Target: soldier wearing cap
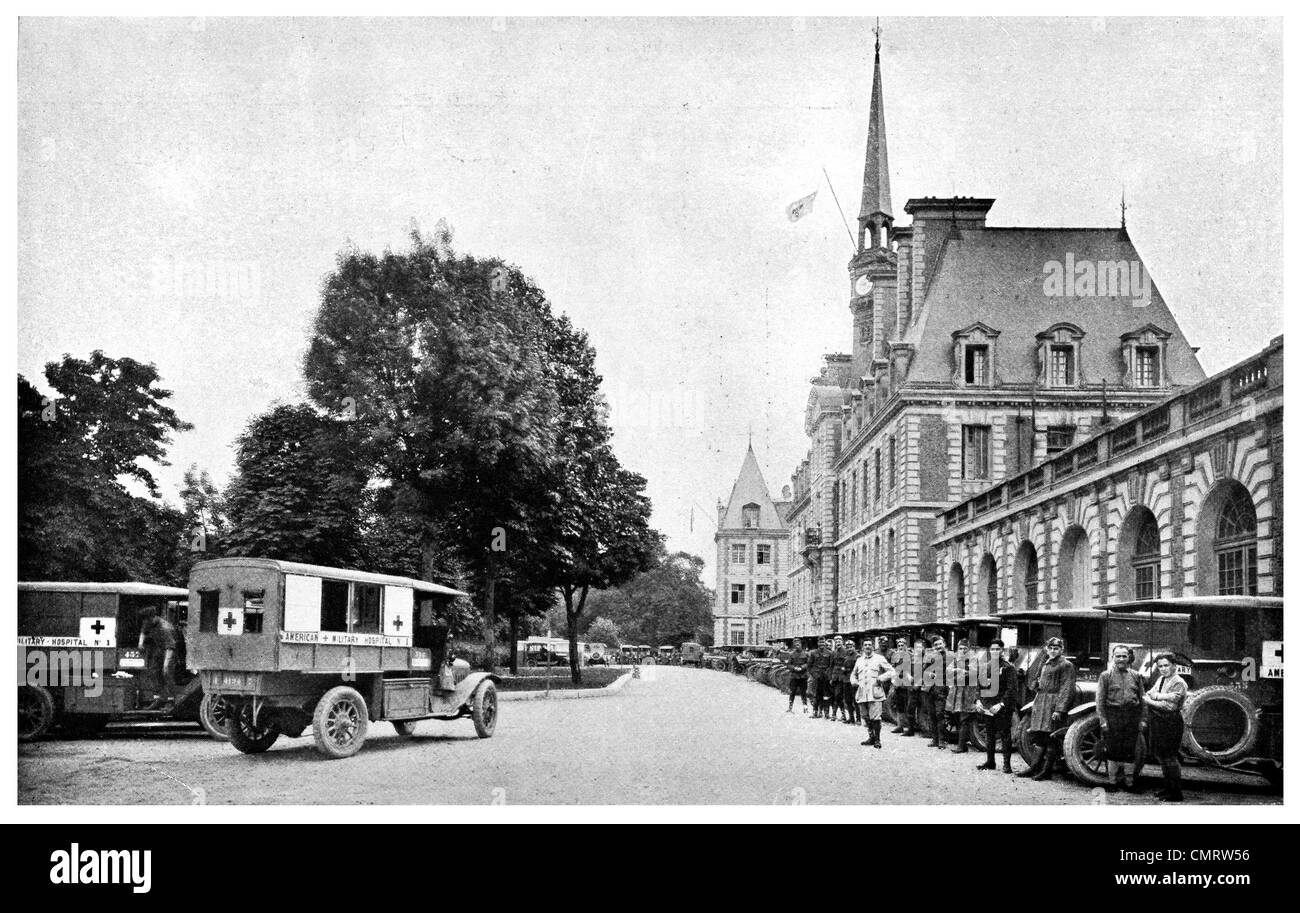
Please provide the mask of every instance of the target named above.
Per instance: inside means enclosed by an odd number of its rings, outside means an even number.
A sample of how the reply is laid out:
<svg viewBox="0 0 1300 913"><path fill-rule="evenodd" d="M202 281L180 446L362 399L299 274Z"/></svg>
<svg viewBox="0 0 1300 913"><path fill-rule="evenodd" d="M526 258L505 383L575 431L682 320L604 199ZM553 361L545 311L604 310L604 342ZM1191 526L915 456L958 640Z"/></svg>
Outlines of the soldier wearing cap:
<svg viewBox="0 0 1300 913"><path fill-rule="evenodd" d="M996 770L995 756L998 739L1002 739L1003 763L1003 773L1013 773L1011 765L1012 740L1011 736L1013 715L1019 703L1017 674L1015 669L1003 656L1005 644L1000 638L990 642L988 660L981 674L981 686L980 695L976 702L976 710L984 716L986 723L986 762L976 768L980 770Z"/></svg>
<svg viewBox="0 0 1300 913"><path fill-rule="evenodd" d="M1064 655L1065 646L1061 637L1052 637L1047 641L1043 651L1030 666L1026 678L1027 685L1035 694L1027 731L1030 742L1040 748L1038 760L1027 769L1016 775L1042 781L1052 780L1054 765L1061 755L1059 734L1063 732L1074 696L1076 668Z"/></svg>
<svg viewBox="0 0 1300 913"><path fill-rule="evenodd" d="M930 725L932 738L928 746L946 750L945 727L946 723L945 710L948 695L947 672L947 652L943 637L936 635L931 640L931 649L924 654L920 690L923 697L924 710Z"/></svg>
<svg viewBox="0 0 1300 913"><path fill-rule="evenodd" d="M829 719L829 695L830 677L834 655L826 639L822 637L818 641L817 649L809 657L808 682L813 694L814 718L825 716Z"/></svg>
<svg viewBox="0 0 1300 913"><path fill-rule="evenodd" d="M786 660L786 664L790 671L790 687L788 712L792 712L795 696L801 697L803 713L808 714L808 698L807 693L809 656L805 650L801 641L795 640L792 650Z"/></svg>
<svg viewBox="0 0 1300 913"><path fill-rule="evenodd" d="M949 682L949 689L945 704L945 714L958 722L957 744L951 749L955 753L966 753L971 739L979 693L978 670L972 666L968 640L963 638L958 641L946 671Z"/></svg>
<svg viewBox="0 0 1300 913"><path fill-rule="evenodd" d="M918 695L915 683L915 673L920 670L912 668L920 663L924 650L922 641L918 640L914 651L908 649L907 638L899 636L889 658L896 671L890 692L890 707L896 724L891 733L906 736L915 735Z"/></svg>
<svg viewBox="0 0 1300 913"><path fill-rule="evenodd" d="M855 690L855 697L859 705L860 713L869 731L869 738L861 745L881 748L881 722L883 707L886 696L884 685L894 678L895 672L894 668L882 653L880 647L888 644L882 639L881 644L874 646L867 639L851 673L850 681Z"/></svg>
<svg viewBox="0 0 1300 913"><path fill-rule="evenodd" d="M837 694L838 701L843 713L843 721L850 724L854 724L858 721L859 715L855 697L854 689L851 683L851 673L859 657L855 643L851 637L847 637L844 641L843 649L838 655L837 671L839 675ZM864 640L864 650L868 649Z"/></svg>

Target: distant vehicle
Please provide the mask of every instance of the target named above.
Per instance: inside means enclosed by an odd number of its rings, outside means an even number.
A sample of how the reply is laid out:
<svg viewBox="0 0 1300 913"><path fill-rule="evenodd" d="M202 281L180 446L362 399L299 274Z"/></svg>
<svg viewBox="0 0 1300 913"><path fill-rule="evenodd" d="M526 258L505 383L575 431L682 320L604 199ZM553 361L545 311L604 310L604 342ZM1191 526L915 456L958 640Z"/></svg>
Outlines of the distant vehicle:
<svg viewBox="0 0 1300 913"><path fill-rule="evenodd" d="M655 664L655 652L653 647L649 645L643 644L637 646L637 661L644 664Z"/></svg>
<svg viewBox="0 0 1300 913"><path fill-rule="evenodd" d="M88 687L74 681L35 680L28 674L34 667L26 665L20 671L27 683L18 687L18 739L23 742L37 739L56 729L71 735L93 735L114 721L197 720L213 737L225 739L225 708L221 701L204 695L199 678L186 668L187 590L138 582L99 583L79 582L18 582L18 632L21 662L40 657L46 672L67 675L89 668L102 687ZM140 611L151 607L176 628L177 640L172 672L176 697L169 709L147 710L153 696L139 644Z"/></svg>
<svg viewBox="0 0 1300 913"><path fill-rule="evenodd" d="M587 654L586 665L608 665L610 660L606 645L599 642L593 642L589 644L590 652Z"/></svg>
<svg viewBox="0 0 1300 913"><path fill-rule="evenodd" d="M658 649L658 662L662 665L671 665L675 658L675 652L673 647L669 646L660 646Z"/></svg>
<svg viewBox="0 0 1300 913"><path fill-rule="evenodd" d="M693 642L686 642L681 645L679 662L682 666L693 665L699 668L704 664L704 657L705 653L704 648L701 644Z"/></svg>
<svg viewBox="0 0 1300 913"><path fill-rule="evenodd" d="M198 620L197 631L191 630L191 662L201 675L205 692L222 696L229 706L229 735L234 748L248 755L267 751L282 734L296 738L310 727L318 750L330 758L347 758L361 749L372 721L389 721L400 735L411 735L418 720L471 718L480 739L492 736L497 720L496 675L470 671L468 664L453 659L448 648L447 606L462 592L422 580L257 558L225 558L196 563L188 581L190 616Z"/></svg>

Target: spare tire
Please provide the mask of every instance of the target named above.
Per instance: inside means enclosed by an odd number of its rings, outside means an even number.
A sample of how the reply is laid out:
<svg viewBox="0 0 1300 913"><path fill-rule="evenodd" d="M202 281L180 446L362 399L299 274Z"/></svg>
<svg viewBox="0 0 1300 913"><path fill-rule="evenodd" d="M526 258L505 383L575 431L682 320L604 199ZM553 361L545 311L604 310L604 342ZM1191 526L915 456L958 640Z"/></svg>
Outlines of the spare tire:
<svg viewBox="0 0 1300 913"><path fill-rule="evenodd" d="M1189 755L1212 764L1231 764L1249 755L1259 738L1260 725L1254 704L1245 693L1227 686L1212 686L1189 692L1182 711L1185 725L1182 747Z"/></svg>

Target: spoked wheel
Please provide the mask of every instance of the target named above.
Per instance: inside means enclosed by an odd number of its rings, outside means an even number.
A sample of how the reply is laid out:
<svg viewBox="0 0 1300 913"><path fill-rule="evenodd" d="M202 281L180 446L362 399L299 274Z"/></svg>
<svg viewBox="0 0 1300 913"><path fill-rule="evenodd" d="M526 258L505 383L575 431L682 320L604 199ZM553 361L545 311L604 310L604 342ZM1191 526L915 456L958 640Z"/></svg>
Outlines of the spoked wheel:
<svg viewBox="0 0 1300 913"><path fill-rule="evenodd" d="M1071 724L1064 737L1063 754L1070 772L1080 781L1091 786L1100 786L1110 782L1099 717L1094 713ZM1133 769L1133 780L1135 781L1145 761L1146 747L1145 739L1139 735L1135 745L1133 761L1127 762Z"/></svg>
<svg viewBox="0 0 1300 913"><path fill-rule="evenodd" d="M477 735L481 738L489 738L493 735L497 719L497 695L495 685L490 681L484 681L476 689L472 697L471 714Z"/></svg>
<svg viewBox="0 0 1300 913"><path fill-rule="evenodd" d="M221 740L229 739L228 727L230 722L231 712L231 705L223 696L205 693L202 698L199 709L199 721L205 731L214 738Z"/></svg>
<svg viewBox="0 0 1300 913"><path fill-rule="evenodd" d="M24 685L18 688L18 706L17 710L18 736L20 742L32 741L40 738L48 732L54 723L55 711L53 698L48 690L39 686Z"/></svg>
<svg viewBox="0 0 1300 913"><path fill-rule="evenodd" d="M247 701L230 710L228 719L227 732L230 741L234 747L242 753L253 754L265 752L278 738L280 734L278 729L267 721L267 716L263 713L255 724L252 701Z"/></svg>
<svg viewBox="0 0 1300 913"><path fill-rule="evenodd" d="M313 718L313 734L318 750L332 758L346 758L356 753L364 742L368 727L368 710L364 699L355 689L345 686L339 686L329 690L317 703Z"/></svg>
<svg viewBox="0 0 1300 913"><path fill-rule="evenodd" d="M1024 713L1016 723L1013 730L1013 738L1023 761L1031 767L1037 764L1043 749L1030 740L1029 725L1030 717L1029 713Z"/></svg>

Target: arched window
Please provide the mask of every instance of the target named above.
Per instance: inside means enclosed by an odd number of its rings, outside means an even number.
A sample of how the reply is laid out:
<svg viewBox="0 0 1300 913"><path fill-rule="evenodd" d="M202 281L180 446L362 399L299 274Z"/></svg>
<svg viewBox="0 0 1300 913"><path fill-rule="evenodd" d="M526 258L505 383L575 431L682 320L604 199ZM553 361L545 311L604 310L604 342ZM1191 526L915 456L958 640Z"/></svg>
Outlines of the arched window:
<svg viewBox="0 0 1300 913"><path fill-rule="evenodd" d="M742 509L743 528L757 528L759 524L760 508L758 504L754 503L744 505Z"/></svg>
<svg viewBox="0 0 1300 913"><path fill-rule="evenodd" d="M980 594L985 604L980 614L989 615L994 614L998 611L997 600L997 572L996 561L990 554L986 554L981 562L980 573Z"/></svg>
<svg viewBox="0 0 1300 913"><path fill-rule="evenodd" d="M1017 552L1014 569L1015 585L1012 597L1019 600L1018 608L1024 611L1035 611L1038 607L1038 593L1039 571L1036 549L1032 542L1024 541Z"/></svg>
<svg viewBox="0 0 1300 913"><path fill-rule="evenodd" d="M1135 598L1140 600L1157 598L1160 594L1160 531L1154 516L1150 511L1146 511L1137 533L1132 561Z"/></svg>
<svg viewBox="0 0 1300 913"><path fill-rule="evenodd" d="M1217 569L1217 594L1222 595L1257 595L1257 523L1255 509L1244 486L1237 486L1224 504L1217 521L1213 547Z"/></svg>
<svg viewBox="0 0 1300 913"><path fill-rule="evenodd" d="M1062 609L1088 608L1091 604L1091 545L1086 532L1081 527L1075 526L1068 529L1062 539L1057 566L1057 608Z"/></svg>
<svg viewBox="0 0 1300 913"><path fill-rule="evenodd" d="M949 613L951 617L957 618L965 616L965 589L964 570L960 563L954 562L950 568L949 581Z"/></svg>

